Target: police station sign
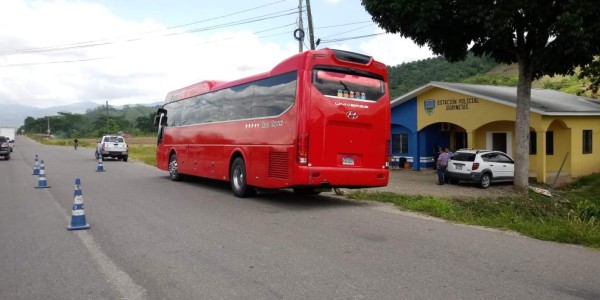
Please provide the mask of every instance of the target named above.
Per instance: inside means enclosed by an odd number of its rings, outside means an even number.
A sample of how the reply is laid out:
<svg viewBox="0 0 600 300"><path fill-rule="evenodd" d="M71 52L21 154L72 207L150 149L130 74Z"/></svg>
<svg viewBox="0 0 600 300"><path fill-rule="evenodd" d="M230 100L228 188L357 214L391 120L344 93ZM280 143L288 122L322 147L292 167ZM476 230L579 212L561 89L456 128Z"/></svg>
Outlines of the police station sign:
<svg viewBox="0 0 600 300"><path fill-rule="evenodd" d="M431 116L436 109L436 107L447 110L465 110L469 109L469 104L476 104L480 103L478 98L474 97L469 98L447 99L437 99L439 100L432 99L428 99L424 101L424 110L427 115Z"/></svg>

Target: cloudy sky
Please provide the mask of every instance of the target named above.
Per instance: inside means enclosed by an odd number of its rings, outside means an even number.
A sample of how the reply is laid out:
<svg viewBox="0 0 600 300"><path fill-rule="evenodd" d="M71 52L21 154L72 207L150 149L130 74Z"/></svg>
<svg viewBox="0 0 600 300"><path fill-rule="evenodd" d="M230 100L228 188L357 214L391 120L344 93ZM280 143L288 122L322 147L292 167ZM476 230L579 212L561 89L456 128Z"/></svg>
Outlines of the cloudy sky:
<svg viewBox="0 0 600 300"><path fill-rule="evenodd" d="M48 107L86 101L116 105L159 102L163 100L167 92L203 80L231 80L267 71L280 61L300 51L298 41L294 39L293 32L298 26L298 0L233 0L211 1L185 0L0 0L0 103L16 103L38 107ZM396 65L433 56L428 49L419 47L397 35L386 34L374 24L358 0L311 0L315 39L320 38L322 42L317 48L329 47L367 54L389 65ZM309 26L303 14L304 28ZM304 49L310 44L306 38Z"/></svg>

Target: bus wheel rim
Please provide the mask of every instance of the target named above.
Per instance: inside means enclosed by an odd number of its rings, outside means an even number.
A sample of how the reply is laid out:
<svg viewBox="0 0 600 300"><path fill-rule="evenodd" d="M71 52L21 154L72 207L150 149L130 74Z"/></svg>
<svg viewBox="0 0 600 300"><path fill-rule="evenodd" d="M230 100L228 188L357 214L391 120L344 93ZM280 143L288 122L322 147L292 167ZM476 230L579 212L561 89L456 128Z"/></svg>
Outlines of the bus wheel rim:
<svg viewBox="0 0 600 300"><path fill-rule="evenodd" d="M234 174L233 179L235 188L237 189L241 189L242 186L244 181L243 174L241 170L241 168L237 167L234 170Z"/></svg>
<svg viewBox="0 0 600 300"><path fill-rule="evenodd" d="M176 160L172 160L169 165L169 172L171 176L172 177L177 175L177 164Z"/></svg>

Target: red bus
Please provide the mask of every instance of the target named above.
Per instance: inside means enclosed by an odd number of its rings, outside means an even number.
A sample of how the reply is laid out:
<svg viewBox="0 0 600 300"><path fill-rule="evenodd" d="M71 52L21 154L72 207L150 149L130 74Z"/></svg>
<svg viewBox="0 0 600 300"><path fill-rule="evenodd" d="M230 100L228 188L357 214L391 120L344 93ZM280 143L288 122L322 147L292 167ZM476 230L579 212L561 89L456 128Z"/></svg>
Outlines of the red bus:
<svg viewBox="0 0 600 300"><path fill-rule="evenodd" d="M157 153L157 167L168 172L172 180L180 180L182 174L229 181L235 197L253 196L257 188L268 189L292 188L297 194L317 194L324 188L358 188L387 186L389 174L390 102L387 67L369 56L341 50L321 49L302 52L285 60L267 72L231 82L205 81L168 93L163 107L158 109L155 120L159 127Z"/></svg>

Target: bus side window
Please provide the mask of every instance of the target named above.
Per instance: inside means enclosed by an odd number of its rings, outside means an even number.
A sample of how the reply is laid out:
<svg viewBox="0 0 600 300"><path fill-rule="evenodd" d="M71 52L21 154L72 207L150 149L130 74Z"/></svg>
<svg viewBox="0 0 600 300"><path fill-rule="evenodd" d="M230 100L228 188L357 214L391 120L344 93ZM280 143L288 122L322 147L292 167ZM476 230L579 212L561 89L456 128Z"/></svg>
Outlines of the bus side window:
<svg viewBox="0 0 600 300"><path fill-rule="evenodd" d="M296 93L296 80L297 72L295 71L257 81L254 93L252 108L252 117L263 117L276 116L282 113L291 107L295 101Z"/></svg>
<svg viewBox="0 0 600 300"><path fill-rule="evenodd" d="M237 86L227 89L225 97L223 100L223 120L227 121L232 120L247 119L251 117L252 105L252 98L254 90L254 84L246 84Z"/></svg>
<svg viewBox="0 0 600 300"><path fill-rule="evenodd" d="M198 104L196 112L196 123L205 123L219 121L221 120L222 110L222 102L225 95L226 90L221 90L214 92L205 94L200 96L201 100Z"/></svg>

